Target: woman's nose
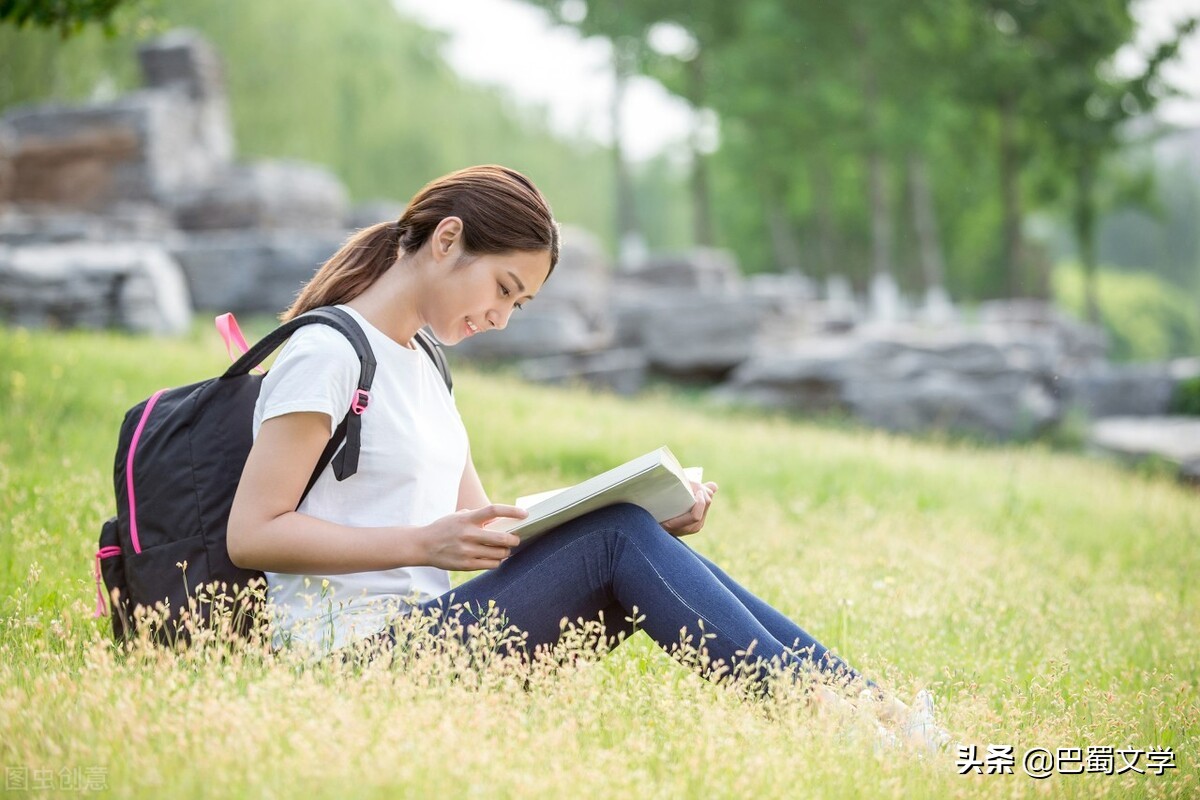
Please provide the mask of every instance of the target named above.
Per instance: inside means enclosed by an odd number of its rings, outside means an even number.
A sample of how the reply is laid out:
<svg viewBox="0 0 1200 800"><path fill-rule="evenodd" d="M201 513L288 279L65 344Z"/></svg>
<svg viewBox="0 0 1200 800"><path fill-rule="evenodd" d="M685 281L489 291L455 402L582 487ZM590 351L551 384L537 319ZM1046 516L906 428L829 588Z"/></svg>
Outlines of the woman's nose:
<svg viewBox="0 0 1200 800"><path fill-rule="evenodd" d="M511 309L506 311L493 309L487 313L487 318L492 327L501 330L505 329L508 321L511 315Z"/></svg>

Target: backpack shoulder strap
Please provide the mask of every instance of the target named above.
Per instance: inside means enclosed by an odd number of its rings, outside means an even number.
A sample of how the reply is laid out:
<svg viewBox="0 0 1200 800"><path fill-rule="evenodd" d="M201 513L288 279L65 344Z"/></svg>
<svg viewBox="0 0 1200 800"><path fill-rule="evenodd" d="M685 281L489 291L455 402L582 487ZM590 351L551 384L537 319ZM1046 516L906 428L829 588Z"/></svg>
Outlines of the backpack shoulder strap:
<svg viewBox="0 0 1200 800"><path fill-rule="evenodd" d="M324 449L301 497L301 503L307 495L326 466L333 460L335 478L341 481L356 473L361 446L361 414L367 407L377 363L365 333L349 313L334 307L321 307L305 313L278 327L253 346L227 370L222 379L231 378L247 374L280 346L298 329L308 324L323 324L338 330L350 342L360 362L360 372L355 396L350 408Z"/></svg>
<svg viewBox="0 0 1200 800"><path fill-rule="evenodd" d="M247 374L280 346L299 328L309 324L324 324L341 332L353 346L360 362L360 376L355 396L350 409L334 432L321 455L301 497L301 503L308 494L325 468L332 460L335 478L340 481L356 474L361 446L361 415L369 405L370 391L377 364L367 337L353 316L339 308L328 306L311 310L280 326L254 345L225 372L224 379ZM448 364L440 345L421 330L416 337L418 343L434 363L447 386L447 390L452 392L453 384Z"/></svg>
<svg viewBox="0 0 1200 800"><path fill-rule="evenodd" d="M416 340L429 356L445 382L449 392L453 393L453 382L449 367L442 348L438 342L422 330L417 330Z"/></svg>

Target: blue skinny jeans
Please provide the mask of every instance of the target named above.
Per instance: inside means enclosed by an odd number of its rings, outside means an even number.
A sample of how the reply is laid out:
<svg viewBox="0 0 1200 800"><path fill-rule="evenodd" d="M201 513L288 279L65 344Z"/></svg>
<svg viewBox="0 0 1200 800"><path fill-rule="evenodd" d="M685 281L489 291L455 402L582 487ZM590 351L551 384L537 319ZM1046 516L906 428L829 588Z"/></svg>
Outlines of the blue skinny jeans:
<svg viewBox="0 0 1200 800"><path fill-rule="evenodd" d="M715 635L703 641L709 655L763 686L772 661L798 677L812 670L822 670L847 683L862 677L792 621L734 581L725 572L662 528L647 511L635 505L618 504L581 516L516 549L504 563L419 606L419 613L436 613L438 620L458 613L464 638L492 601L507 623L526 633L523 648L552 645L560 638L560 620L603 620L608 645L614 646L634 632L633 613L636 606L639 628L670 654L686 636L698 648L703 633Z"/></svg>

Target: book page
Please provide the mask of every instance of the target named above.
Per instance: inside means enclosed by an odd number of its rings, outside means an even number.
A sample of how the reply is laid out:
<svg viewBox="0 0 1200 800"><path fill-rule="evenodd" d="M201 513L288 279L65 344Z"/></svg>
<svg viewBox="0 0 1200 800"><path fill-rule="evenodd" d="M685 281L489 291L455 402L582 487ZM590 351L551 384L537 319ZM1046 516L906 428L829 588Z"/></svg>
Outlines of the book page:
<svg viewBox="0 0 1200 800"><path fill-rule="evenodd" d="M519 497L515 500L514 505L527 510L538 503L551 498L574 487L564 487ZM688 479L696 483L703 483L703 467L688 467L684 469L684 473Z"/></svg>
<svg viewBox="0 0 1200 800"><path fill-rule="evenodd" d="M525 520L499 519L488 525L490 529L514 532L524 541L565 522L594 510L618 503L632 503L646 508L659 522L686 512L694 502L690 479L668 448L663 447L574 486L517 498L517 505L527 509L529 515Z"/></svg>

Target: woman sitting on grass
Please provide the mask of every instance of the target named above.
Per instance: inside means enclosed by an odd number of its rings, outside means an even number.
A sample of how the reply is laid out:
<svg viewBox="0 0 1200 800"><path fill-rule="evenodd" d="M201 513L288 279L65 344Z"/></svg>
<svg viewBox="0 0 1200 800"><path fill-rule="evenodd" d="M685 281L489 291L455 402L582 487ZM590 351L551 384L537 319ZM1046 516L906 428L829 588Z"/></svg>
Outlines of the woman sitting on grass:
<svg viewBox="0 0 1200 800"><path fill-rule="evenodd" d="M255 439L230 514L227 546L236 565L265 571L276 611L276 645L288 640L331 651L372 636L395 643L388 608L429 616L435 635L473 636L483 611L490 607L524 635L514 647L526 656L559 640L561 619L601 620L608 644L615 646L633 631L633 616L660 647L674 652L682 639L705 645L710 664L734 670L760 689L782 674L807 679L820 670L845 687L855 686L882 719L918 741L934 744L942 735L933 722L931 700L922 692L913 710L885 695L791 621L682 542L680 537L701 531L718 486L711 482L693 485L695 503L689 512L660 524L639 506L617 505L584 515L518 548L518 537L486 527L494 518L524 518L522 508L490 503L472 461L466 430L433 362L413 339L425 325L445 345L505 328L511 314L533 299L553 271L559 255L559 229L544 198L526 177L500 166L463 169L430 183L414 196L401 218L362 230L323 266L283 316L285 320L321 306L341 305L365 331L378 363L368 412L363 414L358 474L340 483L327 467L298 508L306 484L357 386L359 364L353 348L340 333L317 324L296 331L263 382L254 417ZM448 570L484 572L450 592ZM824 704L843 702L826 686L812 695ZM312 602L316 586L323 586L321 603Z"/></svg>

